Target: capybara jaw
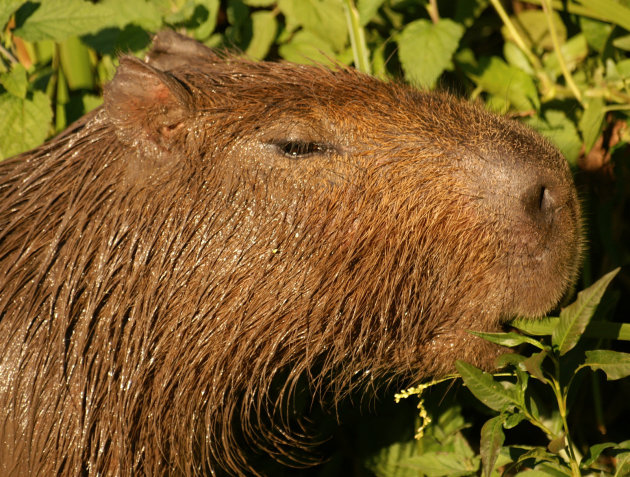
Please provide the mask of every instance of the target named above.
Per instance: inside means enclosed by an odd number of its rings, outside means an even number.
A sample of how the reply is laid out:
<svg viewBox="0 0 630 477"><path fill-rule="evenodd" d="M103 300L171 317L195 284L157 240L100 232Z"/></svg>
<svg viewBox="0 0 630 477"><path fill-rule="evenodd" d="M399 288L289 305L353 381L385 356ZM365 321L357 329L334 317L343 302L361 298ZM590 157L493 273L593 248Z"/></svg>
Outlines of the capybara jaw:
<svg viewBox="0 0 630 477"><path fill-rule="evenodd" d="M0 474L37 475L196 475L224 469L234 474L254 472L245 451L254 449L287 461L304 441L292 429L291 406L297 387L335 402L353 390L393 376L416 379L450 372L458 358L489 369L500 349L471 336L467 330L495 331L512 315L540 316L554 307L575 281L582 248L581 211L567 163L553 146L527 127L444 93L421 92L400 84L383 82L350 69L250 61L218 53L172 32L159 33L145 61L123 55L115 77L104 89L104 105L43 146L0 163L0 414Z"/></svg>

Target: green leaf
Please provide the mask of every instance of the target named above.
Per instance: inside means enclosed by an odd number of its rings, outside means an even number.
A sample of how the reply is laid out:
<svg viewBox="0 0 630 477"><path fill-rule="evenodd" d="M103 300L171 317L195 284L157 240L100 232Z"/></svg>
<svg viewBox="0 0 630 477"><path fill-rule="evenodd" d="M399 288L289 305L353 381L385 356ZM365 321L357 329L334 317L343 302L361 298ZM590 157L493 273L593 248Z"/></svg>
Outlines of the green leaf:
<svg viewBox="0 0 630 477"><path fill-rule="evenodd" d="M495 381L492 375L482 371L469 364L462 361L457 361L456 366L457 370L462 377L465 384L473 394L478 399L490 408L500 412L504 411L513 406L521 406L513 389L503 387L499 382Z"/></svg>
<svg viewBox="0 0 630 477"><path fill-rule="evenodd" d="M501 447L504 443L505 437L503 430L503 424L507 416L502 414L486 421L482 427L481 431L480 454L482 461L482 476L490 477L495 467L496 463Z"/></svg>
<svg viewBox="0 0 630 477"><path fill-rule="evenodd" d="M572 120L568 118L564 111L556 110L547 110L544 116L544 121L539 118L528 118L526 122L537 130L557 146L571 164L576 164L582 145L582 141Z"/></svg>
<svg viewBox="0 0 630 477"><path fill-rule="evenodd" d="M577 34L570 39L565 43L561 45L560 49L562 56L569 71L573 71L588 55L588 47L585 36L582 34ZM554 77L560 76L562 72L556 51L553 51L546 55L545 54L544 62L545 70L549 72Z"/></svg>
<svg viewBox="0 0 630 477"><path fill-rule="evenodd" d="M0 4L0 31L4 31L4 28L11 16L26 0L3 0Z"/></svg>
<svg viewBox="0 0 630 477"><path fill-rule="evenodd" d="M405 465L408 460L419 453L418 443L414 441L408 441L406 442L396 442L378 451L378 453L370 457L366 463L367 467L378 477L418 477L418 471Z"/></svg>
<svg viewBox="0 0 630 477"><path fill-rule="evenodd" d="M595 12L600 18L605 19L609 22L621 26L626 30L630 31L630 8L626 7L614 0L575 0L577 3L582 5Z"/></svg>
<svg viewBox="0 0 630 477"><path fill-rule="evenodd" d="M552 317L546 317L538 319L524 318L517 318L511 321L510 325L530 335L543 336L551 335L555 327L557 326L558 318Z"/></svg>
<svg viewBox="0 0 630 477"><path fill-rule="evenodd" d="M614 477L627 477L630 473L630 453L626 453L623 457L619 458L617 462L617 466L615 472Z"/></svg>
<svg viewBox="0 0 630 477"><path fill-rule="evenodd" d="M92 67L88 48L75 35L68 38L59 44L59 57L64 73L69 88L73 90L82 89L94 89L94 84Z"/></svg>
<svg viewBox="0 0 630 477"><path fill-rule="evenodd" d="M347 26L343 8L343 2L336 0L278 0L278 7L284 15L286 19L287 30L291 31L301 25L305 30L317 36L323 40L336 52L342 51L347 43L348 35Z"/></svg>
<svg viewBox="0 0 630 477"><path fill-rule="evenodd" d="M513 332L471 332L470 333L493 343L508 347L514 347L526 343L530 344L541 349L545 348L541 343L529 337Z"/></svg>
<svg viewBox="0 0 630 477"><path fill-rule="evenodd" d="M36 41L49 39L57 41L61 41L71 36L79 36L97 31L111 25L115 13L106 5L93 4L84 0L48 0L39 2L28 3L36 8L24 19L20 14L25 9L20 9L15 17L20 17L17 22L19 26L14 32L17 36L29 41Z"/></svg>
<svg viewBox="0 0 630 477"><path fill-rule="evenodd" d="M553 45L547 24L546 15L542 10L530 10L524 9L518 15L511 17L514 26L529 49L540 50L553 50ZM559 14L554 11L552 17L560 45L566 40L566 28ZM505 39L513 41L507 27L503 25L502 32Z"/></svg>
<svg viewBox="0 0 630 477"><path fill-rule="evenodd" d="M447 19L442 19L436 24L422 18L408 24L397 38L399 50L399 58L407 80L419 87L433 87L441 74L452 65L451 59L457 48L464 31L461 25Z"/></svg>
<svg viewBox="0 0 630 477"><path fill-rule="evenodd" d="M608 350L594 350L592 351L586 351L586 360L584 365L588 366L595 370L600 369L606 373L608 380L612 380L621 379L630 375L630 354L626 353Z"/></svg>
<svg viewBox="0 0 630 477"><path fill-rule="evenodd" d="M466 476L476 472L479 467L479 458L471 458L452 452L428 452L421 455L414 456L406 461L405 465L416 469L426 476L431 477L450 476L454 477L461 476Z"/></svg>
<svg viewBox="0 0 630 477"><path fill-rule="evenodd" d="M605 116L604 101L602 97L592 97L590 98L586 98L584 102L585 110L579 122L579 128L583 138L585 152L588 153L592 148L600 134L603 128Z"/></svg>
<svg viewBox="0 0 630 477"><path fill-rule="evenodd" d="M578 293L578 296L576 301L562 310L560 314L560 320L552 335L552 343L558 350L560 355L564 355L575 346L594 313L609 283L619 271L619 267L605 275L588 288Z"/></svg>
<svg viewBox="0 0 630 477"><path fill-rule="evenodd" d="M588 18L584 16L579 17L579 24L589 46L594 50L600 53L602 52L611 33L613 28L611 24Z"/></svg>
<svg viewBox="0 0 630 477"><path fill-rule="evenodd" d="M0 95L0 132L0 159L6 158L40 145L47 137L52 119L52 113L49 99L47 95L40 91L35 91L32 100L19 98L9 94Z"/></svg>
<svg viewBox="0 0 630 477"><path fill-rule="evenodd" d="M580 464L582 468L587 468L597 460L603 451L609 448L615 447L617 445L614 443L609 442L605 443L602 443L594 445L589 448L588 453L584 456L584 460Z"/></svg>
<svg viewBox="0 0 630 477"><path fill-rule="evenodd" d="M365 26L369 21L373 19L381 5L383 4L385 0L358 0L357 4L357 9L359 13L359 17L361 26Z"/></svg>
<svg viewBox="0 0 630 477"><path fill-rule="evenodd" d="M485 91L498 97L507 99L513 107L520 111L528 111L532 109L538 110L540 107L540 101L536 87L531 77L521 69L514 66L509 65L499 58L494 57L483 57L479 59L479 64L477 68L465 68L473 80Z"/></svg>
<svg viewBox="0 0 630 477"><path fill-rule="evenodd" d="M277 22L276 17L271 11L258 11L251 14L253 33L252 38L246 51L247 56L257 60L263 59L267 54L275 38L277 30Z"/></svg>
<svg viewBox="0 0 630 477"><path fill-rule="evenodd" d="M542 351L532 355L524 361L525 368L530 374L541 381L546 382L542 369L542 364L547 355L547 351Z"/></svg>
<svg viewBox="0 0 630 477"><path fill-rule="evenodd" d="M311 32L302 30L293 35L291 41L279 47L279 53L285 60L296 63L311 63L332 64L330 59L335 57L334 52L329 44Z"/></svg>
<svg viewBox="0 0 630 477"><path fill-rule="evenodd" d="M0 83L7 91L9 93L16 97L24 99L26 96L28 84L27 73L25 68L21 64L17 63L12 68L10 72L0 75Z"/></svg>

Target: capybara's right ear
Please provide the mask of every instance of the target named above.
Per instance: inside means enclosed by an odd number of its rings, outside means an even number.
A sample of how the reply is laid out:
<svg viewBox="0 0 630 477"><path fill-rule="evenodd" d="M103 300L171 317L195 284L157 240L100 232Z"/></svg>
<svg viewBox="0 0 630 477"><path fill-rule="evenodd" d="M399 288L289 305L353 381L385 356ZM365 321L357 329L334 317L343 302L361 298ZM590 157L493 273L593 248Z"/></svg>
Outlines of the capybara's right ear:
<svg viewBox="0 0 630 477"><path fill-rule="evenodd" d="M184 119L190 115L191 103L190 93L176 78L149 65L134 57L125 56L120 58L120 64L114 78L104 89L104 105L110 119L118 128L119 136L124 140L131 141L141 139L147 139L160 145L168 144L169 140L182 123Z"/></svg>

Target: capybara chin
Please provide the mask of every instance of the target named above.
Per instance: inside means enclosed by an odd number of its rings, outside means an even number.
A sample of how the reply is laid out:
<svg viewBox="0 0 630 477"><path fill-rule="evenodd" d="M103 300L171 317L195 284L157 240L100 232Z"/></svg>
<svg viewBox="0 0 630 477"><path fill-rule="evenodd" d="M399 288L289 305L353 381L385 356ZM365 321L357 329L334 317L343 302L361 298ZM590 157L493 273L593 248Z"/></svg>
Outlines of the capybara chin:
<svg viewBox="0 0 630 477"><path fill-rule="evenodd" d="M445 94L420 92L400 84L386 83L350 69L254 62L218 54L170 31L159 34L145 62L124 55L114 79L105 88L105 104L44 145L0 164L0 475L195 475L225 470L231 473L252 472L245 453L256 450L289 459L294 439L287 427L289 399L299 383L333 403L352 390L390 376L412 380L450 372L457 358L490 369L498 349L470 335L466 330L491 331L515 315L537 317L555 307L575 279L581 244L580 208L568 164L553 146L526 127Z"/></svg>

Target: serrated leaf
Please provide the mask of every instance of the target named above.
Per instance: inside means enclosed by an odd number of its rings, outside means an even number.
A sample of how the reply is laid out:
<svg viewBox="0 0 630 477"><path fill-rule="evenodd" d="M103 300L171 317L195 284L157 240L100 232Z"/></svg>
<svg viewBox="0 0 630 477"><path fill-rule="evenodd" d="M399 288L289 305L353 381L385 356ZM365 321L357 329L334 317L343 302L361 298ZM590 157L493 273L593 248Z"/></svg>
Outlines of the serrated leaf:
<svg viewBox="0 0 630 477"><path fill-rule="evenodd" d="M557 326L558 321L558 317L546 317L538 319L524 318L517 318L509 322L511 326L518 329L527 334L537 336L549 336L553 333L553 329Z"/></svg>
<svg viewBox="0 0 630 477"><path fill-rule="evenodd" d="M473 394L478 399L490 408L500 412L504 411L513 406L520 406L515 392L511 389L503 387L499 382L495 381L492 375L482 371L469 364L462 361L456 361L456 367L465 384Z"/></svg>
<svg viewBox="0 0 630 477"><path fill-rule="evenodd" d="M443 71L450 67L452 57L457 49L461 37L464 31L461 25L445 18L434 24L427 20L421 19L407 24L396 40L399 48L399 58L407 80L419 87L433 87Z"/></svg>
<svg viewBox="0 0 630 477"><path fill-rule="evenodd" d="M586 360L584 365L588 366L595 370L600 369L606 373L608 380L612 380L621 379L630 375L630 354L626 353L609 350L594 350L592 351L586 351Z"/></svg>
<svg viewBox="0 0 630 477"><path fill-rule="evenodd" d="M52 40L57 41L62 41L71 36L79 36L97 31L111 25L115 13L106 5L93 4L84 0L47 0L43 1L30 3L36 8L24 18L19 15L24 9L18 10L19 21L14 34L28 41Z"/></svg>
<svg viewBox="0 0 630 477"><path fill-rule="evenodd" d="M406 442L396 442L378 451L378 453L370 457L366 462L367 467L378 477L417 477L418 473L416 469L405 466L405 461L419 453L417 442L413 441Z"/></svg>
<svg viewBox="0 0 630 477"><path fill-rule="evenodd" d="M9 93L16 97L24 99L26 97L28 82L26 69L20 63L16 63L9 72L0 75L0 83L7 91Z"/></svg>
<svg viewBox="0 0 630 477"><path fill-rule="evenodd" d="M594 313L606 289L610 282L619 271L619 267L605 275L588 288L578 293L576 301L562 310L560 314L560 319L552 335L552 342L562 356L569 351L576 345Z"/></svg>
<svg viewBox="0 0 630 477"><path fill-rule="evenodd" d="M504 443L505 437L503 430L503 424L508 416L502 414L486 421L482 427L481 431L480 454L482 461L482 476L490 477L494 469L501 447Z"/></svg>
<svg viewBox="0 0 630 477"><path fill-rule="evenodd" d="M279 53L285 60L296 63L312 63L331 64L331 60L335 55L330 45L319 37L308 31L298 31L292 38L291 41L279 47Z"/></svg>
<svg viewBox="0 0 630 477"><path fill-rule="evenodd" d="M586 98L584 102L585 110L579 122L579 128L583 138L585 152L588 153L592 148L600 134L603 128L605 116L604 101L602 97L592 97L590 98Z"/></svg>
<svg viewBox="0 0 630 477"><path fill-rule="evenodd" d="M471 332L470 333L493 343L508 347L513 347L518 346L524 343L527 343L539 348L539 349L543 349L544 347L541 343L529 337L513 332Z"/></svg>
<svg viewBox="0 0 630 477"><path fill-rule="evenodd" d="M52 113L48 96L40 91L35 91L32 100L19 98L9 94L0 95L0 109L3 113L0 117L0 155L0 159L9 157L37 146L43 142L47 136L52 118Z"/></svg>

